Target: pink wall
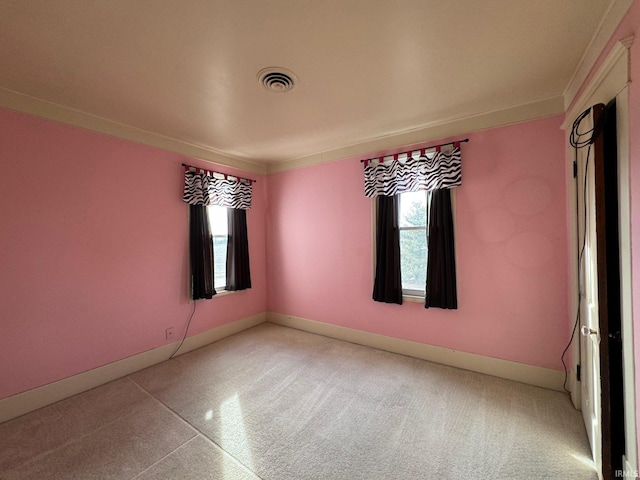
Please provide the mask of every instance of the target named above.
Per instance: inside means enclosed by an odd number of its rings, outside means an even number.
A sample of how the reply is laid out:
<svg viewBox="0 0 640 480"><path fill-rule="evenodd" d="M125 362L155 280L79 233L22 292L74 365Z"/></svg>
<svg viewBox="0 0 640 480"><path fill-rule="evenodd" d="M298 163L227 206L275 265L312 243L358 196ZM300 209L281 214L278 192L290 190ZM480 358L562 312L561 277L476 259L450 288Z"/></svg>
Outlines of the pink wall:
<svg viewBox="0 0 640 480"><path fill-rule="evenodd" d="M172 325L181 336L193 306L188 301L188 267L187 206L181 201L183 172L180 162L212 167L209 163L18 113L0 109L0 246L0 327L0 399L167 343L164 330ZM254 207L248 214L253 289L199 302L189 331L192 335L266 310L265 242L266 180L260 177L254 188ZM242 173L222 166L220 171Z"/></svg>
<svg viewBox="0 0 640 480"><path fill-rule="evenodd" d="M363 195L362 164L353 158L275 174L269 177L268 250L268 307L270 311L517 362L561 370L560 355L568 339L568 276L564 136L560 127L562 116L472 133L468 144L463 144L463 185L456 193L459 307L457 311L425 310L422 304L386 305L371 300L373 279L371 201Z"/></svg>

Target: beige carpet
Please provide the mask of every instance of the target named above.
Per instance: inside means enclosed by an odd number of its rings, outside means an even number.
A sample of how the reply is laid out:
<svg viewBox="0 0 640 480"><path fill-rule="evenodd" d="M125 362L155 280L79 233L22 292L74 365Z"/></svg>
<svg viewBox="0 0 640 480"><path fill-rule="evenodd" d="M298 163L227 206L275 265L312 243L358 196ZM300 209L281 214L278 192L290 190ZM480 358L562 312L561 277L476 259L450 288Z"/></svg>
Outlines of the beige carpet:
<svg viewBox="0 0 640 480"><path fill-rule="evenodd" d="M131 378L263 479L291 479L530 479L549 478L586 480L595 473L578 459L590 455L580 414L571 405L567 395L468 372L273 325L265 324L219 343L132 376Z"/></svg>
<svg viewBox="0 0 640 480"><path fill-rule="evenodd" d="M36 478L243 479L283 480L326 479L474 480L503 479L596 479L582 419L565 394L438 365L266 323L217 343L140 372L100 389L111 388L114 400L120 395L137 400L126 408L131 429L113 427L125 421L117 417L106 427L90 428L75 441L61 440L50 448L24 446L33 440L40 421L51 416L51 407L14 421L0 426L0 479ZM76 407L79 396L54 410L57 416ZM13 453L1 452L13 444ZM83 394L97 396L96 390Z"/></svg>

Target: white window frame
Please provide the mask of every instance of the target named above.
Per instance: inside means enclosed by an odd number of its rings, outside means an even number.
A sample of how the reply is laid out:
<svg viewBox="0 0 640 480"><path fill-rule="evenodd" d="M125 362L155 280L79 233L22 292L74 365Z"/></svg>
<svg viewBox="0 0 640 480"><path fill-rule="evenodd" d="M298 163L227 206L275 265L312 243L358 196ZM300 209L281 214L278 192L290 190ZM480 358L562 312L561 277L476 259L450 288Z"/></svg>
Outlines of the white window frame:
<svg viewBox="0 0 640 480"><path fill-rule="evenodd" d="M424 191L426 203L425 222L425 226L404 226L406 227L399 226L399 232L406 231L413 231L417 230L424 231L425 238L427 238L430 210L430 200L431 198L430 191ZM424 289L420 290L405 288L403 285L402 293L404 298L408 300L415 299L420 300L424 300L426 293ZM400 194L398 204L398 217L400 220L402 200L402 194ZM426 260L428 263L428 240L427 243L427 255ZM426 273L427 266L425 262L424 269ZM402 247L400 254L402 259Z"/></svg>
<svg viewBox="0 0 640 480"><path fill-rule="evenodd" d="M228 208L220 206L212 205L207 206L207 211L210 229L212 233L212 241L215 247L215 239L218 238L226 238L225 255L228 244L228 233L215 235L214 222L213 224L214 218L213 209L224 209L226 214L223 221L228 222ZM216 279L214 274L214 288L217 294L225 292L230 293L226 289L226 280L224 285L216 285L215 281ZM215 248L214 249L214 266L215 264ZM225 222L224 230L226 231L227 225ZM225 267L225 279L226 277L226 265Z"/></svg>
<svg viewBox="0 0 640 480"><path fill-rule="evenodd" d="M372 280L375 281L376 265L376 254L377 246L376 242L377 220L377 202L375 198L371 198L371 222L372 228L371 232L372 252L372 258L371 262L372 268ZM403 290L403 300L409 302L424 302L425 296L425 292L416 291L414 292ZM455 189L451 189L452 215L453 215L454 233L457 239L457 221L456 194ZM427 228L430 215L430 198L428 202L427 221ZM428 260L428 251L427 253L427 262Z"/></svg>

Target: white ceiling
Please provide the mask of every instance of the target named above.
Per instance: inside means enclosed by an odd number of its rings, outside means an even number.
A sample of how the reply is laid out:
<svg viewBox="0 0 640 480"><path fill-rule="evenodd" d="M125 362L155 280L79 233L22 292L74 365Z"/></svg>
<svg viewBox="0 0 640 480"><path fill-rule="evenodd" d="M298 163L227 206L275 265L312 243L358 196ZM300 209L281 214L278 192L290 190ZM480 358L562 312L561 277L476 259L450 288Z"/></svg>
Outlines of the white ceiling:
<svg viewBox="0 0 640 480"><path fill-rule="evenodd" d="M286 161L481 114L562 98L591 43L616 0L149 0L0 0L0 89L4 89L5 106L16 106L15 96L46 103L48 109L87 114L155 134L255 164ZM299 85L285 95L266 91L256 80L257 71L270 66L286 67L298 76Z"/></svg>

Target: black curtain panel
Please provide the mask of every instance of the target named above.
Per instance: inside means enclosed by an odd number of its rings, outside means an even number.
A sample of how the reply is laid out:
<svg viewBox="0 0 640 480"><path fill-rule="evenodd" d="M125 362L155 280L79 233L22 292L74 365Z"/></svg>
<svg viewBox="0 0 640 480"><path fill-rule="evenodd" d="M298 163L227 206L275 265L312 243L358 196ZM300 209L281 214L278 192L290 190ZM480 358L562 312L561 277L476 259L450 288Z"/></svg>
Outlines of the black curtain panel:
<svg viewBox="0 0 640 480"><path fill-rule="evenodd" d="M436 307L447 309L457 309L457 294L454 231L450 189L432 190L428 231L428 250L427 273L425 300L425 308Z"/></svg>
<svg viewBox="0 0 640 480"><path fill-rule="evenodd" d="M399 198L397 194L393 196L378 196L377 226L376 239L376 270L373 294L373 299L380 302L402 304L402 291L400 257L400 245L398 215L398 206Z"/></svg>
<svg viewBox="0 0 640 480"><path fill-rule="evenodd" d="M192 297L194 300L203 299L210 299L216 294L214 284L213 245L211 232L208 219L207 207L203 205L190 205L190 224L189 228L190 256L192 284Z"/></svg>
<svg viewBox="0 0 640 480"><path fill-rule="evenodd" d="M233 291L242 290L251 288L247 226L246 214L246 210L240 209L228 208L228 238L226 268L226 290Z"/></svg>

